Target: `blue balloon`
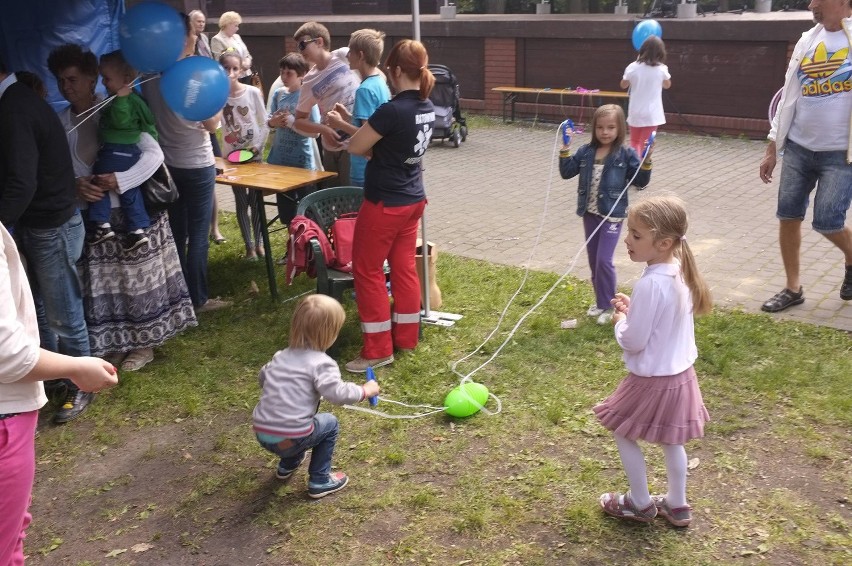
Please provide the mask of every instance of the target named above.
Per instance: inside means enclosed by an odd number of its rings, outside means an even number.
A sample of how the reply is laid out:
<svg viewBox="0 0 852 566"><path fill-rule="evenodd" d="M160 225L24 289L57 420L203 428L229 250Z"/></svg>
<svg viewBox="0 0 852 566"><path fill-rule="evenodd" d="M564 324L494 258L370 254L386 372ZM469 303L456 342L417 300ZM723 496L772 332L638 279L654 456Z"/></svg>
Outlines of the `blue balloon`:
<svg viewBox="0 0 852 566"><path fill-rule="evenodd" d="M191 56L177 62L163 72L160 82L160 87L164 100L173 111L187 120L196 121L205 120L213 116L223 108L227 100L230 86L228 77L221 65L212 59L201 56Z"/></svg>
<svg viewBox="0 0 852 566"><path fill-rule="evenodd" d="M169 6L158 2L143 2L128 9L119 26L119 43L125 59L139 71L147 73L163 71L175 63L182 53L186 39L186 30L183 19L176 10Z"/></svg>
<svg viewBox="0 0 852 566"><path fill-rule="evenodd" d="M662 29L660 24L656 20L650 19L641 21L638 25L635 26L632 35L632 43L636 51L639 51L643 43L648 37L653 36L662 37Z"/></svg>

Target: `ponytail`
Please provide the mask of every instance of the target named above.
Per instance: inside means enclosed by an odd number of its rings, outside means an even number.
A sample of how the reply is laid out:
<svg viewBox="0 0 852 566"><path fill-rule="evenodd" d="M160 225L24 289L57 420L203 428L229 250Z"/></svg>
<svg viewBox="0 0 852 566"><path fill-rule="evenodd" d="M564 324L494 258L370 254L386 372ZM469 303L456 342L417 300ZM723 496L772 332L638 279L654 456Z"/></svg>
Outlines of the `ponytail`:
<svg viewBox="0 0 852 566"><path fill-rule="evenodd" d="M709 287L698 270L695 259L685 238L679 241L679 247L675 251L675 256L680 260L684 281L690 290L693 304L693 312L696 314L706 314L712 311L712 299Z"/></svg>
<svg viewBox="0 0 852 566"><path fill-rule="evenodd" d="M428 69L428 54L426 48L421 42L409 39L398 41L391 50L385 63L386 67L390 70L398 67L402 73L412 80L418 80L420 84L419 94L422 101L428 98L434 86L435 80L433 74Z"/></svg>
<svg viewBox="0 0 852 566"><path fill-rule="evenodd" d="M425 65L420 68L420 97L422 101L428 99L435 83L435 79L433 75L426 65Z"/></svg>
<svg viewBox="0 0 852 566"><path fill-rule="evenodd" d="M672 239L674 256L679 260L684 281L690 290L694 314L708 314L712 309L712 300L709 288L698 270L696 262L685 236L688 226L688 219L684 204L681 199L675 196L654 196L646 199L630 207L629 216L641 220L651 231L655 240L666 239Z"/></svg>

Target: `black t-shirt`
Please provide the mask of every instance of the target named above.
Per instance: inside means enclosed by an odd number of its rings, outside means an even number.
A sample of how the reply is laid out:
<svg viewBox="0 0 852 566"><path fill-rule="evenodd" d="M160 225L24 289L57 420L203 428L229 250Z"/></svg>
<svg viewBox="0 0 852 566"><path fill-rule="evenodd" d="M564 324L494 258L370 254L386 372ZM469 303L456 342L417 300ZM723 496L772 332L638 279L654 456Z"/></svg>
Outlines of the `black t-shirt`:
<svg viewBox="0 0 852 566"><path fill-rule="evenodd" d="M368 120L369 125L383 137L374 145L372 158L368 162L365 175L365 198L374 203L382 202L386 206L404 206L416 203L426 199L421 172L421 161L431 138L434 119L434 108L430 100L420 100L418 91L408 90L400 93L388 102L380 106Z"/></svg>
<svg viewBox="0 0 852 566"><path fill-rule="evenodd" d="M0 100L0 221L8 227L17 224L31 228L40 229L56 228L69 220L77 209L74 171L65 131L57 115L49 105L29 87L18 81L8 87Z"/></svg>

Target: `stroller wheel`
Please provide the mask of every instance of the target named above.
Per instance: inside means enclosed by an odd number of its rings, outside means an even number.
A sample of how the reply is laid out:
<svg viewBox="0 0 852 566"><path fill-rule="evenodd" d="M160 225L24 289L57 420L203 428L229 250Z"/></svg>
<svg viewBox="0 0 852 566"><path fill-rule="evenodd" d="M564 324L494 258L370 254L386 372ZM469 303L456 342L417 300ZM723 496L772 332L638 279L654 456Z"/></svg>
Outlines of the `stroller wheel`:
<svg viewBox="0 0 852 566"><path fill-rule="evenodd" d="M462 142L466 141L467 136L468 132L468 128L464 125L460 127L461 139Z"/></svg>
<svg viewBox="0 0 852 566"><path fill-rule="evenodd" d="M457 130L453 133L452 137L453 145L456 148L460 147L460 146L462 139L461 133Z"/></svg>

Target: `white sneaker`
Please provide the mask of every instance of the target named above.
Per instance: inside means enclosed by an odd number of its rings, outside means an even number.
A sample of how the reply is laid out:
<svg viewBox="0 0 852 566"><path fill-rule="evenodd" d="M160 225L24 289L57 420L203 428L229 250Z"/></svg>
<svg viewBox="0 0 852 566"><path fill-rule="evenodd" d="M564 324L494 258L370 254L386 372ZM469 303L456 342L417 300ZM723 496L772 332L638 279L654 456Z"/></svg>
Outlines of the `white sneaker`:
<svg viewBox="0 0 852 566"><path fill-rule="evenodd" d="M608 310L603 312L598 316L597 320L597 324L604 325L608 324L612 322L613 314L613 310Z"/></svg>
<svg viewBox="0 0 852 566"><path fill-rule="evenodd" d="M207 300L204 304L194 309L197 314L207 312L211 312L232 306L232 302L219 299L220 298L212 298Z"/></svg>
<svg viewBox="0 0 852 566"><path fill-rule="evenodd" d="M602 309L598 308L594 303L593 305L591 305L587 311L587 316L592 317L599 317L602 313L606 312Z"/></svg>

